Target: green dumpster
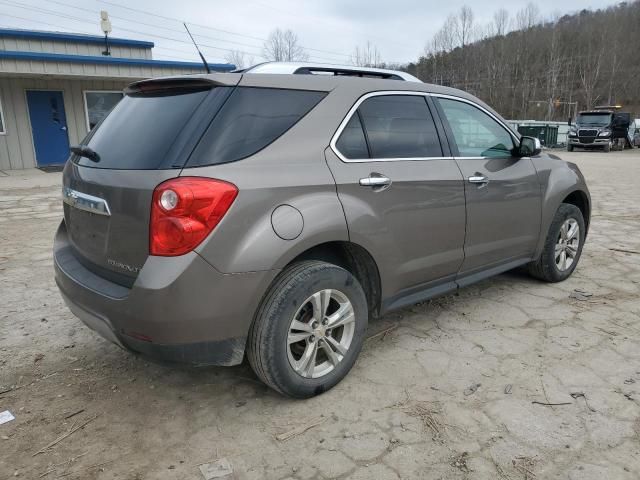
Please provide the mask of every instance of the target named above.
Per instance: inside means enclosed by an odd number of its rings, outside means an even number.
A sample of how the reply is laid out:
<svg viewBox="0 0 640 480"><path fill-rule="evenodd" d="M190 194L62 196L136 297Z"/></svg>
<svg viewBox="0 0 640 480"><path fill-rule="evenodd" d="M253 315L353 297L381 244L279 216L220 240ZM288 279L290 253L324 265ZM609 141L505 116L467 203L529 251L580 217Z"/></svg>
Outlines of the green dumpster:
<svg viewBox="0 0 640 480"><path fill-rule="evenodd" d="M521 135L526 136L534 137L539 139L542 145L549 146L553 146L557 144L558 130L558 126L546 125L518 125L518 131Z"/></svg>

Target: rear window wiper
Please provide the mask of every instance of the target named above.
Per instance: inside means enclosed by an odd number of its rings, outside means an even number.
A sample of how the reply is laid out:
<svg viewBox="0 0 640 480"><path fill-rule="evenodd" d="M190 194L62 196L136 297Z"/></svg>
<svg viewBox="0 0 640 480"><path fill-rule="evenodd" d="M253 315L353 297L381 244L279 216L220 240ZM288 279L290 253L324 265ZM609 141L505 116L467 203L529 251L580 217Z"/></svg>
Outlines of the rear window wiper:
<svg viewBox="0 0 640 480"><path fill-rule="evenodd" d="M75 145L70 147L70 151L76 155L81 156L79 157L84 157L96 163L100 161L100 157L94 150L89 147L85 145Z"/></svg>

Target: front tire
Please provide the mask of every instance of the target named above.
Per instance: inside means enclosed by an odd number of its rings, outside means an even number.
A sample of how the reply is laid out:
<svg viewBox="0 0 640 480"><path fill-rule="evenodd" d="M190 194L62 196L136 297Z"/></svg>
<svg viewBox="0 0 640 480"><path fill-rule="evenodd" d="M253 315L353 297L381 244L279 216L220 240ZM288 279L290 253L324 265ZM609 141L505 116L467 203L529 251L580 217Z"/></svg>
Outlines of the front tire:
<svg viewBox="0 0 640 480"><path fill-rule="evenodd" d="M304 261L290 266L281 273L269 290L257 313L249 333L247 352L249 362L258 377L266 384L282 394L296 398L308 398L325 392L341 381L351 369L361 349L368 321L367 301L362 287L350 272L333 264L317 261Z"/></svg>
<svg viewBox="0 0 640 480"><path fill-rule="evenodd" d="M605 153L609 153L611 149L611 143L606 144L603 148L603 150Z"/></svg>
<svg viewBox="0 0 640 480"><path fill-rule="evenodd" d="M570 144L567 144L567 151L569 152L573 152L574 150L574 146Z"/></svg>
<svg viewBox="0 0 640 480"><path fill-rule="evenodd" d="M553 283L565 280L572 274L576 267L581 255L586 232L584 219L580 210L575 205L562 203L558 209L550 226L540 258L528 265L528 271L534 278Z"/></svg>

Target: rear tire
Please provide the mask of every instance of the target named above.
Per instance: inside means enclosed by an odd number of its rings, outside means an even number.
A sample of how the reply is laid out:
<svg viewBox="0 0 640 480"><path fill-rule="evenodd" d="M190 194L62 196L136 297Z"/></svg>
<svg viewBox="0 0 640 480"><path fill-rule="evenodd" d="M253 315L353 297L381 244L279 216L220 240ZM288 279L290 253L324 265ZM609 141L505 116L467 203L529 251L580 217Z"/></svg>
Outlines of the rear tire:
<svg viewBox="0 0 640 480"><path fill-rule="evenodd" d="M575 205L562 203L558 209L550 226L540 258L536 261L528 264L528 271L534 277L540 280L553 283L565 280L573 273L581 256L586 232L584 219L580 210ZM577 227L577 231L571 229Z"/></svg>
<svg viewBox="0 0 640 480"><path fill-rule="evenodd" d="M305 261L292 265L283 271L269 289L257 313L249 333L247 349L248 360L256 375L266 384L282 394L296 398L308 398L325 392L341 381L351 369L361 349L368 321L367 301L362 287L350 272L333 264L317 261Z"/></svg>

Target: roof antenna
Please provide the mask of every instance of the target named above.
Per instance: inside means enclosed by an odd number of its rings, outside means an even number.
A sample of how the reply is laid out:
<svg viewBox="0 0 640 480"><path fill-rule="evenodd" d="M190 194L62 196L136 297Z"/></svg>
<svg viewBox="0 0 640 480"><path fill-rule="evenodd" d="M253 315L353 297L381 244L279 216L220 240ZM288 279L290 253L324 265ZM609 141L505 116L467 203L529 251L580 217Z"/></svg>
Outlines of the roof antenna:
<svg viewBox="0 0 640 480"><path fill-rule="evenodd" d="M195 47L204 65L206 72L210 75L211 71L208 64L198 46L188 28L186 22L183 24Z"/></svg>

